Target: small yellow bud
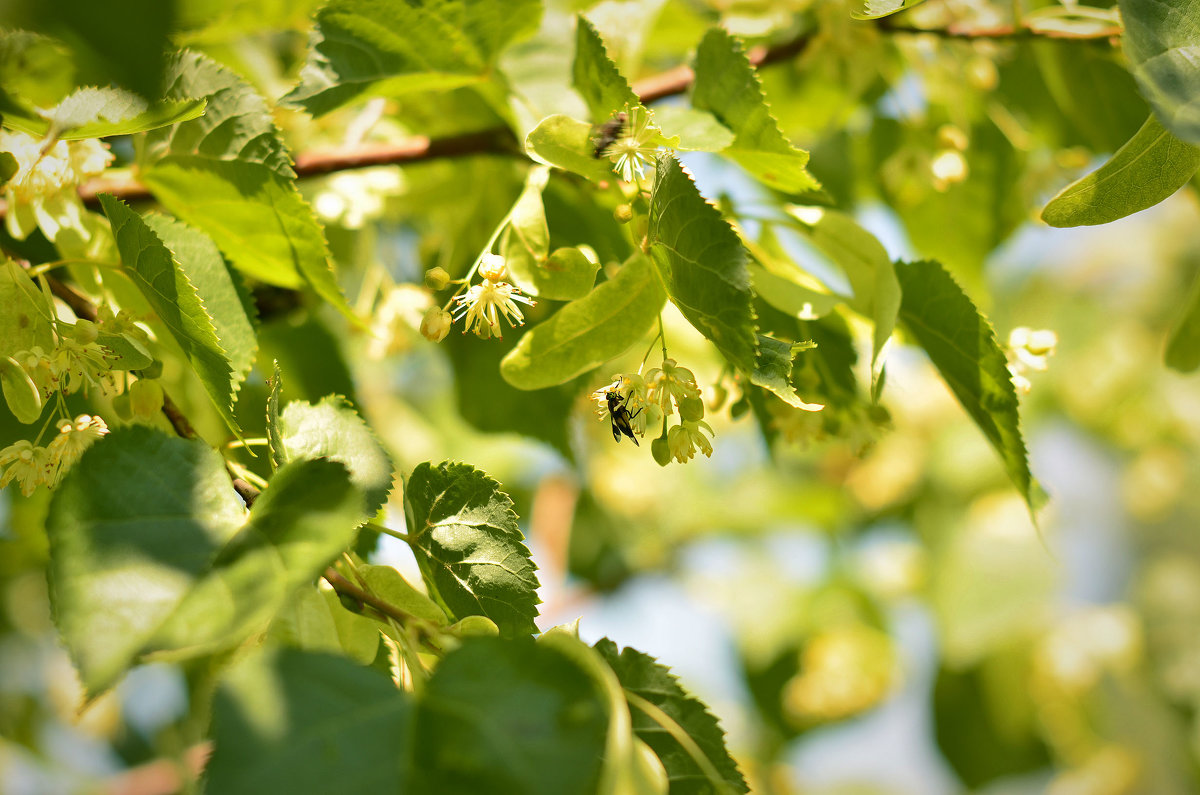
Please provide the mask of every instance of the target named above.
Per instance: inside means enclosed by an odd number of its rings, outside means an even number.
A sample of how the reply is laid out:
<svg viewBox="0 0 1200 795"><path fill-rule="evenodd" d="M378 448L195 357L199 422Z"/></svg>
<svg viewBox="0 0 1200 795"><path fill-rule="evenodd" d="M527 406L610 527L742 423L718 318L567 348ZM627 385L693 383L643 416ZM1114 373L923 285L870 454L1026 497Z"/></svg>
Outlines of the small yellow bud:
<svg viewBox="0 0 1200 795"><path fill-rule="evenodd" d="M634 216L632 207L628 204L619 204L614 210L613 216L617 222L623 224L628 223Z"/></svg>
<svg viewBox="0 0 1200 795"><path fill-rule="evenodd" d="M128 393L124 393L116 395L112 398L111 403L112 408L117 417L123 421L130 421L133 416L131 401Z"/></svg>
<svg viewBox="0 0 1200 795"><path fill-rule="evenodd" d="M655 439L651 442L651 450L654 460L661 466L666 467L671 461L672 457L668 440L665 435Z"/></svg>
<svg viewBox="0 0 1200 795"><path fill-rule="evenodd" d="M440 307L435 306L427 309L420 326L420 332L427 339L434 342L440 342L447 336L452 324L452 319L450 314Z"/></svg>
<svg viewBox="0 0 1200 795"><path fill-rule="evenodd" d="M703 419L705 411L703 401L698 397L684 397L679 402L678 406L680 415L683 420L694 422Z"/></svg>
<svg viewBox="0 0 1200 795"><path fill-rule="evenodd" d="M491 253L483 255L479 268L479 274L485 279L492 282L498 282L504 279L507 271L504 257Z"/></svg>
<svg viewBox="0 0 1200 795"><path fill-rule="evenodd" d="M446 270L440 267L435 267L426 271L424 278L426 286L435 291L439 291L445 288L448 284L450 280L450 276Z"/></svg>

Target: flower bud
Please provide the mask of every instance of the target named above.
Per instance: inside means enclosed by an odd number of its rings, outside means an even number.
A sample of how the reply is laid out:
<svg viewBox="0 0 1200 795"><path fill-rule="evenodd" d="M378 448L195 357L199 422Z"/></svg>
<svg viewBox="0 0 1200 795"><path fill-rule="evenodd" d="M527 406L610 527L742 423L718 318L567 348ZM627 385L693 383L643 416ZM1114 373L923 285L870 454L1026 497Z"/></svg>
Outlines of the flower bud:
<svg viewBox="0 0 1200 795"><path fill-rule="evenodd" d="M135 372L140 378L147 379L156 379L162 376L163 370L163 365L162 361L156 359L147 367Z"/></svg>
<svg viewBox="0 0 1200 795"><path fill-rule="evenodd" d="M452 324L452 319L450 314L440 307L434 306L427 309L420 326L420 332L427 339L434 342L440 342L447 336Z"/></svg>
<svg viewBox="0 0 1200 795"><path fill-rule="evenodd" d="M711 411L719 411L724 405L728 398L728 392L720 383L707 387L705 392L707 408Z"/></svg>
<svg viewBox="0 0 1200 795"><path fill-rule="evenodd" d="M426 286L435 291L439 291L445 288L449 283L450 277L447 271L440 267L435 267L426 271L424 278Z"/></svg>
<svg viewBox="0 0 1200 795"><path fill-rule="evenodd" d="M661 466L665 467L670 463L672 458L669 443L665 434L664 436L654 439L651 444L651 450L654 460Z"/></svg>
<svg viewBox="0 0 1200 795"><path fill-rule="evenodd" d="M614 210L613 216L618 223L625 224L629 222L634 216L632 207L628 204L619 204Z"/></svg>
<svg viewBox="0 0 1200 795"><path fill-rule="evenodd" d="M123 393L117 395L112 398L111 403L113 411L120 420L128 422L133 418L133 412L130 397L128 393Z"/></svg>
<svg viewBox="0 0 1200 795"><path fill-rule="evenodd" d="M678 405L680 415L683 420L695 422L704 418L704 405L702 400L698 397L693 397L689 396L681 399Z"/></svg>
<svg viewBox="0 0 1200 795"><path fill-rule="evenodd" d="M75 340L81 344L86 345L96 340L98 336L98 330L95 324L89 320L79 319L74 326L72 333Z"/></svg>
<svg viewBox="0 0 1200 795"><path fill-rule="evenodd" d="M163 404L163 391L159 381L151 379L139 379L131 385L128 392L130 408L135 416L142 418L149 418L161 411Z"/></svg>
<svg viewBox="0 0 1200 795"><path fill-rule="evenodd" d="M489 253L482 256L478 272L485 279L492 282L498 282L504 279L507 272L505 261L503 257L499 255Z"/></svg>

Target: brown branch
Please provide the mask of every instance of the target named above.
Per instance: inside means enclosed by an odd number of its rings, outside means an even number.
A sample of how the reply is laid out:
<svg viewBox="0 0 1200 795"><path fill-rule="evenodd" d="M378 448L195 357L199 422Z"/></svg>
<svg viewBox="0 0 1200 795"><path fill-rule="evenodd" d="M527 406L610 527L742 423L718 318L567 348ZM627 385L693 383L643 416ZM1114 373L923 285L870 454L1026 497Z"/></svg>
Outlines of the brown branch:
<svg viewBox="0 0 1200 795"><path fill-rule="evenodd" d="M415 617L364 589L348 580L330 566L325 571L322 576L334 589L338 593L352 598L371 607L383 615L400 623L411 623Z"/></svg>

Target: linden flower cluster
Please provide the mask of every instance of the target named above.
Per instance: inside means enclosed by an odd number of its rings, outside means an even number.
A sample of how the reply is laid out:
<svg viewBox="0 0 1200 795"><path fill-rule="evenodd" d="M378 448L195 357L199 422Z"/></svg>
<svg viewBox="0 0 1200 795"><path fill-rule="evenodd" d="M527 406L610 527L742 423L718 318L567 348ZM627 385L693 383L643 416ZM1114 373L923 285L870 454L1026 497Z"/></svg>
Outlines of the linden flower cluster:
<svg viewBox="0 0 1200 795"><path fill-rule="evenodd" d="M1033 330L1026 327L1017 327L1010 332L1008 343L1008 366L1015 388L1022 393L1028 393L1032 386L1026 374L1032 371L1043 372L1048 369L1048 358L1054 353L1058 340L1056 333L1051 330Z"/></svg>
<svg viewBox="0 0 1200 795"><path fill-rule="evenodd" d="M633 434L644 437L645 429L662 423L665 433L652 444L652 453L659 464L665 465L672 460L685 464L699 451L709 458L713 450L709 437L715 432L703 419L705 410L700 389L691 370L678 365L674 359L664 358L661 367L652 369L643 376L635 374L617 374L613 383L593 393L592 397L597 403L600 420L608 419L618 428L625 422ZM616 414L610 409L609 396L615 391L620 399ZM667 419L678 411L679 422L667 429Z"/></svg>
<svg viewBox="0 0 1200 795"><path fill-rule="evenodd" d="M23 370L43 402L59 390L71 394L82 388L97 387L107 392L117 392L117 387L109 377L111 370L107 350L97 342L100 328L94 322L81 319L72 327L69 335L59 335L58 343L54 350L48 352L38 346L15 353L12 358ZM129 326L134 330L124 333L144 338L146 333L123 318L119 321L114 318L114 323L122 327Z"/></svg>
<svg viewBox="0 0 1200 795"><path fill-rule="evenodd" d="M470 286L465 293L454 298L457 311L450 320L451 324L465 318L464 334L469 330L485 340L491 337L501 338L500 317L504 318L512 328L524 324L523 315L517 304L535 305L535 301L522 293L514 286L502 280L507 276L506 262L502 256L488 253L482 256L478 270L483 279L481 283ZM432 309L422 324L422 333L431 338L437 334L426 333L427 322L430 332L440 332L443 338L448 331L449 325L441 315L430 317Z"/></svg>
<svg viewBox="0 0 1200 795"><path fill-rule="evenodd" d="M58 141L43 151L43 141L24 133L2 129L0 133L0 151L9 152L17 159L18 171L3 187L9 210L5 220L8 232L16 239L25 239L35 228L39 228L52 243L63 230L72 230L85 240L90 237L84 218L84 209L76 191L78 184L102 173L114 158L105 145L96 140Z"/></svg>
<svg viewBox="0 0 1200 795"><path fill-rule="evenodd" d="M62 477L94 442L109 432L107 425L101 417L81 414L74 421L65 419L59 421L57 435L46 447L35 446L27 440L21 440L0 451L0 489L7 487L12 481L17 483L23 495L30 496L39 484L53 488L58 485Z"/></svg>
<svg viewBox="0 0 1200 795"><path fill-rule="evenodd" d="M618 173L625 182L632 182L635 172L639 178L644 178L644 167L652 165L662 139L660 128L651 123L652 115L649 110L636 106L625 110L626 121L622 128L621 134L604 149L605 153L614 164L614 171Z"/></svg>

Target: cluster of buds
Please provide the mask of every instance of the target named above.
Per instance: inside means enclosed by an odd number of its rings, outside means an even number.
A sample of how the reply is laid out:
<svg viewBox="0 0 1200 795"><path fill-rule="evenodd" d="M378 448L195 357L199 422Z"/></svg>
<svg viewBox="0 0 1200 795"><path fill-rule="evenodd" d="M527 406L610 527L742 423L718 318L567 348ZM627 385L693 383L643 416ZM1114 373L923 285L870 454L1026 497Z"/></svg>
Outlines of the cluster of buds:
<svg viewBox="0 0 1200 795"><path fill-rule="evenodd" d="M661 425L663 434L652 442L651 451L656 461L665 467L672 459L682 464L692 459L698 451L709 457L713 450L709 436L713 435L712 428L703 420L705 408L700 389L693 373L669 358L664 358L661 367L652 369L643 376L635 374L617 374L614 382L594 392L591 397L597 402L599 418L612 422L615 438L622 432L631 438L644 436L646 428ZM678 415L677 424L670 425L670 418Z"/></svg>
<svg viewBox="0 0 1200 795"><path fill-rule="evenodd" d="M1054 353L1058 340L1056 333L1051 330L1033 330L1026 327L1017 327L1012 330L1008 339L1008 368L1011 374L1014 386L1020 393L1028 393L1032 387L1026 373L1033 371L1042 372L1048 370L1048 358Z"/></svg>
<svg viewBox="0 0 1200 795"><path fill-rule="evenodd" d="M109 432L107 425L101 417L83 414L72 420L63 419L58 422L58 432L47 446L35 446L27 440L21 440L0 451L0 490L15 480L24 496L30 496L38 485L44 485L54 488L70 468L94 442Z"/></svg>

